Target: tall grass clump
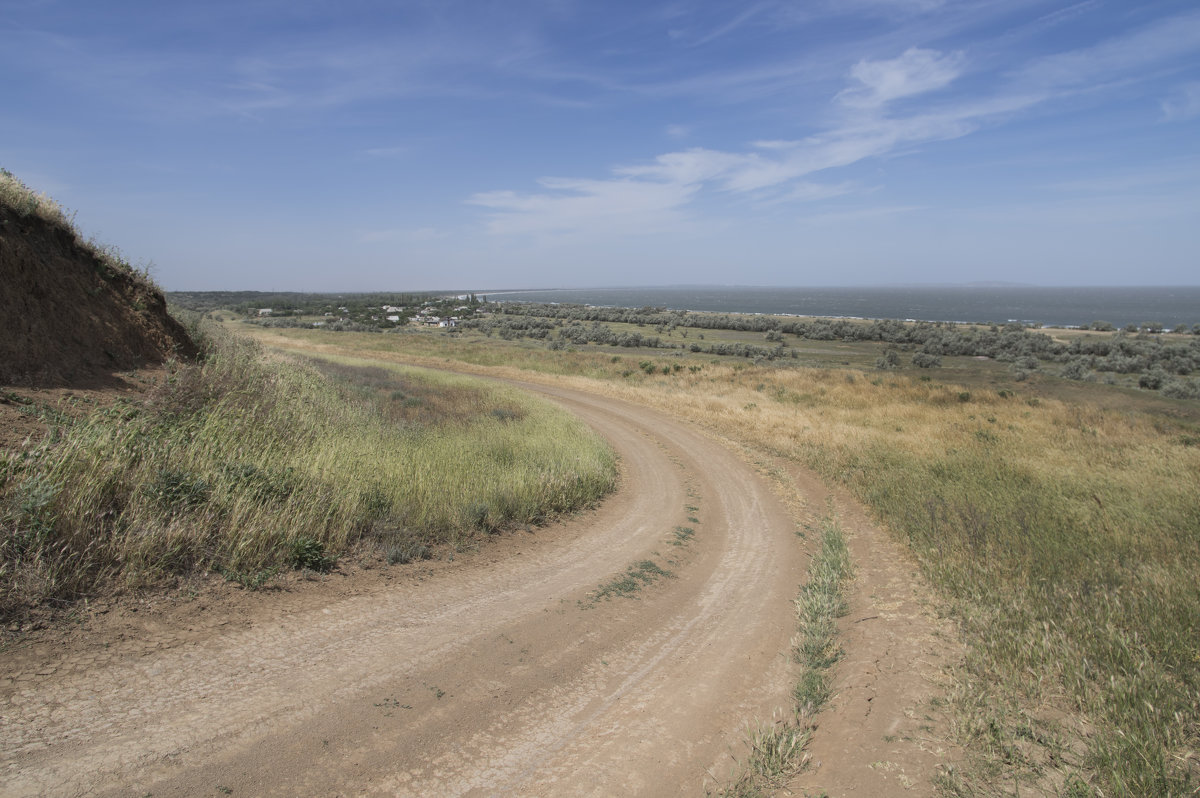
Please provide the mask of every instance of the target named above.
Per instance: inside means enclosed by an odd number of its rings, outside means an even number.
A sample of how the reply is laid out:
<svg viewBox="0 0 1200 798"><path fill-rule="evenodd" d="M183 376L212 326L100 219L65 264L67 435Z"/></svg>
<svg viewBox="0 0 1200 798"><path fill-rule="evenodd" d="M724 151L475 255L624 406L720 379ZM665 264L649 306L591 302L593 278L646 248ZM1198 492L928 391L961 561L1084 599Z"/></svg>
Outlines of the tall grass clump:
<svg viewBox="0 0 1200 798"><path fill-rule="evenodd" d="M426 545L450 541L515 522L532 522L591 503L612 487L616 475L612 453L595 435L563 411L513 390L455 377L408 370L393 373L420 402L386 399L304 364L267 357L256 344L233 336L211 333L208 355L198 364L178 365L163 385L145 402L121 402L83 417L47 415L50 432L35 448L0 453L0 613L11 616L42 602L85 595L107 586L154 582L182 574L213 569L243 577L285 566L325 567L358 540L391 536ZM454 412L408 413L441 402Z"/></svg>

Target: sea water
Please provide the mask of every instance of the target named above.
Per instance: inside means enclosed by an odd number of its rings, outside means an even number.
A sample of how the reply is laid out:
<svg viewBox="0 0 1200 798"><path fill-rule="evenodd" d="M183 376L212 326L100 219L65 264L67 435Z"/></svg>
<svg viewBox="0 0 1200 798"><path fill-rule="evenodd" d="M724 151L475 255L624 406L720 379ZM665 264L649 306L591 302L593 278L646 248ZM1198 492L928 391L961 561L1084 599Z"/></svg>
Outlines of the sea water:
<svg viewBox="0 0 1200 798"><path fill-rule="evenodd" d="M905 286L860 288L830 288L707 286L669 286L663 287L556 289L485 292L488 299L498 301L550 302L636 308L648 306L685 310L807 316L993 323L1001 324L1013 321L1042 326L1077 327L1104 320L1120 328L1130 324L1159 323L1170 329L1200 323L1200 286L1160 287Z"/></svg>

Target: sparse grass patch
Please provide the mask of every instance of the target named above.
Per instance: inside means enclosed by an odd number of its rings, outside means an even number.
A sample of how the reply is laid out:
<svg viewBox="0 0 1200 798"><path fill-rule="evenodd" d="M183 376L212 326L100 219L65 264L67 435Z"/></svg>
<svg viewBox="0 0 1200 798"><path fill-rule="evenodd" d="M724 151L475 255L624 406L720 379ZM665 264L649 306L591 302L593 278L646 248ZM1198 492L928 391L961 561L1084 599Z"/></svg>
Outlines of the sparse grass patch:
<svg viewBox="0 0 1200 798"><path fill-rule="evenodd" d="M820 526L821 549L811 563L808 578L796 600L799 631L793 642L793 658L801 667L801 673L793 692L797 710L803 715L812 715L819 711L830 695L831 669L842 654L838 642L837 619L848 611L843 587L852 574L848 549L840 526L830 519L824 519Z"/></svg>
<svg viewBox="0 0 1200 798"><path fill-rule="evenodd" d="M673 536L672 545L679 546L685 546L693 538L695 531L692 527L680 526L676 526L672 531Z"/></svg>
<svg viewBox="0 0 1200 798"><path fill-rule="evenodd" d="M621 598L631 598L644 587L653 583L661 578L672 576L671 572L664 569L652 560L647 559L630 566L624 573L596 590L592 596L593 603L602 599Z"/></svg>
<svg viewBox="0 0 1200 798"><path fill-rule="evenodd" d="M773 795L790 776L800 771L806 762L804 750L815 730L815 717L829 698L832 668L842 654L838 639L837 619L847 611L844 587L852 575L849 553L840 527L833 519L825 518L819 526L821 547L812 560L807 580L796 600L798 632L792 643L792 655L800 670L793 692L794 706L789 716L753 728L749 734L750 751L735 777L718 794L727 798L746 798Z"/></svg>

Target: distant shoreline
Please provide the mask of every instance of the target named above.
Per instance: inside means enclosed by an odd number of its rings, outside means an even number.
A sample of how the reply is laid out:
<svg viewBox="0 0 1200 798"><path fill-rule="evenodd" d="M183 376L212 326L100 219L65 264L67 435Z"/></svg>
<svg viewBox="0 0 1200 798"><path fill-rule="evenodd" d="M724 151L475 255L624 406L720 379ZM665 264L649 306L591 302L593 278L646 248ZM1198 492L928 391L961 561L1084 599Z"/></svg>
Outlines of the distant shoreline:
<svg viewBox="0 0 1200 798"><path fill-rule="evenodd" d="M1200 323L1200 286L1053 287L1004 285L907 286L864 288L815 288L700 286L569 289L510 289L476 292L498 302L525 301L627 308L656 307L700 313L745 313L795 317L875 320L889 319L970 324L1009 323L1068 329L1085 327L1100 320L1118 327L1156 322L1170 329Z"/></svg>

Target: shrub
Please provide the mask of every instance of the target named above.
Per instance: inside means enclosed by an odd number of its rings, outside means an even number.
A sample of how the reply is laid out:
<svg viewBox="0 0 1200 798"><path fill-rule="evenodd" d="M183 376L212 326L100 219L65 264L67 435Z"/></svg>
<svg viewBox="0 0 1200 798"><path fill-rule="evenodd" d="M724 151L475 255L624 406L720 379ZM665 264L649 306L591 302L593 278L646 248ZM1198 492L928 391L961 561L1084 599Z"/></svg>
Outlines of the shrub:
<svg viewBox="0 0 1200 798"><path fill-rule="evenodd" d="M881 370L894 369L899 367L900 363L898 353L894 350L889 349L880 357L875 361L875 368Z"/></svg>
<svg viewBox="0 0 1200 798"><path fill-rule="evenodd" d="M1200 399L1200 380L1191 380L1175 378L1167 381L1161 386L1161 393L1164 397L1179 399Z"/></svg>
<svg viewBox="0 0 1200 798"><path fill-rule="evenodd" d="M941 356L931 354L924 352L917 352L912 359L912 364L920 368L928 368L939 367L941 364Z"/></svg>
<svg viewBox="0 0 1200 798"><path fill-rule="evenodd" d="M1081 357L1070 360L1060 371L1060 376L1066 379L1077 380L1086 380L1093 376L1089 367L1089 363L1087 357Z"/></svg>
<svg viewBox="0 0 1200 798"><path fill-rule="evenodd" d="M319 541L309 537L299 537L291 543L291 561L294 568L301 569L306 569L324 573L332 569L336 563L336 559L327 555L324 544Z"/></svg>
<svg viewBox="0 0 1200 798"><path fill-rule="evenodd" d="M1138 384L1140 388L1155 390L1162 388L1164 383L1167 379L1166 373L1160 369L1156 368L1139 376Z"/></svg>
<svg viewBox="0 0 1200 798"><path fill-rule="evenodd" d="M433 555L429 546L416 540L410 540L390 545L386 551L386 559L389 564L407 564L414 561L431 559Z"/></svg>

